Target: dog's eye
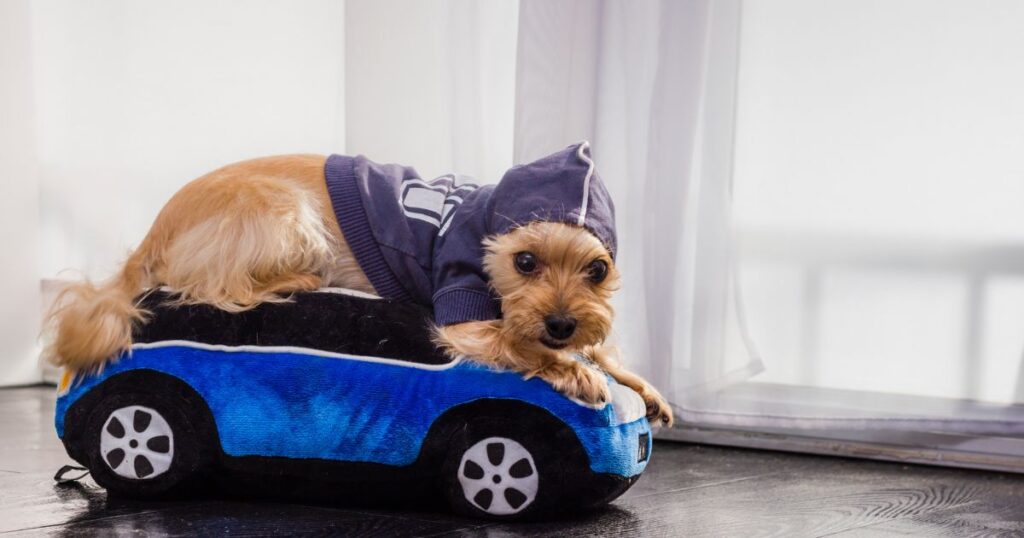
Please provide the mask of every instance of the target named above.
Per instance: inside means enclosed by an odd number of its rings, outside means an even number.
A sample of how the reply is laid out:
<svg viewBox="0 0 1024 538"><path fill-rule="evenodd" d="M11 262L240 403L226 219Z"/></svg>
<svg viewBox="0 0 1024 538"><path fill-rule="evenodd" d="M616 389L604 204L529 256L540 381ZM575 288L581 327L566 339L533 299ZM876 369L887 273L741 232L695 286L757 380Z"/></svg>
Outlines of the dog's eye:
<svg viewBox="0 0 1024 538"><path fill-rule="evenodd" d="M525 275L531 274L537 270L537 261L535 256L533 253L524 251L516 254L514 260L515 266L518 272Z"/></svg>
<svg viewBox="0 0 1024 538"><path fill-rule="evenodd" d="M606 278L608 271L608 264L603 260L598 259L591 262L587 268L588 278L592 283L600 283Z"/></svg>

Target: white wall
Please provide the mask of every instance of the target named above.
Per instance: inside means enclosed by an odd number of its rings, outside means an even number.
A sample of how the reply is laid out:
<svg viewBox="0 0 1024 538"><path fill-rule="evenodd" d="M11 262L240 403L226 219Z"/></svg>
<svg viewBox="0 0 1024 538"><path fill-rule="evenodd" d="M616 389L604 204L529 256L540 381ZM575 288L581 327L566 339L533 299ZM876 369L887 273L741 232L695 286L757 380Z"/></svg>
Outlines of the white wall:
<svg viewBox="0 0 1024 538"><path fill-rule="evenodd" d="M0 3L0 119L0 249L3 253L3 261L0 265L0 351L0 386L35 382L41 379L36 358L38 351L35 344L40 318L38 264L39 245L36 223L38 219L38 185L34 158L32 77L30 25L30 2L26 0L8 0Z"/></svg>
<svg viewBox="0 0 1024 538"><path fill-rule="evenodd" d="M0 317L0 384L39 380L35 357L41 280L108 276L141 239L165 201L183 184L218 166L251 157L297 152L365 154L376 160L413 164L428 178L453 171L493 182L511 165L518 0L479 3L471 0L434 2L345 0L178 0L106 0L94 3L72 0L16 0L0 3L0 111L1 184L0 233L5 251L20 254L4 265L0 290L5 298ZM57 286L46 285L41 302L45 302Z"/></svg>
<svg viewBox="0 0 1024 538"><path fill-rule="evenodd" d="M165 200L183 184L209 170L234 161L257 156L295 152L340 152L344 150L344 4L339 0L260 0L241 3L221 0L79 2L75 0L38 0L31 3L42 221L42 277L51 279L68 267L98 278L110 274L129 248L141 239Z"/></svg>
<svg viewBox="0 0 1024 538"><path fill-rule="evenodd" d="M72 0L40 0L31 4L41 199L42 278L75 278L79 270L96 279L110 274L128 250L140 240L166 199L186 182L220 165L256 156L294 152L363 153L376 160L411 164L430 177L454 171L494 182L511 163L517 2L513 0L484 4L463 0L440 3L315 0L204 1L116 0L85 3Z"/></svg>

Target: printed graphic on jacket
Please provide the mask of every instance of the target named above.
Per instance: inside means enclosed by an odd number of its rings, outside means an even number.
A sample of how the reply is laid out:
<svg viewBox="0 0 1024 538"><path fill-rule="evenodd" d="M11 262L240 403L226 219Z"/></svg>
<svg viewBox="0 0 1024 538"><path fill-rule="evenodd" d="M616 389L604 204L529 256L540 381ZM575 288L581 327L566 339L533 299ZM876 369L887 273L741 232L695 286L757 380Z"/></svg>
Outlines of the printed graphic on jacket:
<svg viewBox="0 0 1024 538"><path fill-rule="evenodd" d="M418 178L403 179L400 202L405 216L409 218L421 220L438 228L438 236L444 236L448 229L456 208L461 205L467 195L478 188L477 184L469 183L469 176L447 175L428 182Z"/></svg>

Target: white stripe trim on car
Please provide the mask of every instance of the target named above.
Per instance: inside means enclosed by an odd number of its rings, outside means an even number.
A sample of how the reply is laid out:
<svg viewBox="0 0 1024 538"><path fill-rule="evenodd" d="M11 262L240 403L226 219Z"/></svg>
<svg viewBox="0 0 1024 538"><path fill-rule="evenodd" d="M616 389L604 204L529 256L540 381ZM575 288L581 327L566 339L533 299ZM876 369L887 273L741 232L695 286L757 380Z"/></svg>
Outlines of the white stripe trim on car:
<svg viewBox="0 0 1024 538"><path fill-rule="evenodd" d="M337 287L323 287L303 293L326 293L349 296L359 298L381 300L380 296L352 289ZM167 286L161 286L159 290L171 294L175 293L174 289Z"/></svg>

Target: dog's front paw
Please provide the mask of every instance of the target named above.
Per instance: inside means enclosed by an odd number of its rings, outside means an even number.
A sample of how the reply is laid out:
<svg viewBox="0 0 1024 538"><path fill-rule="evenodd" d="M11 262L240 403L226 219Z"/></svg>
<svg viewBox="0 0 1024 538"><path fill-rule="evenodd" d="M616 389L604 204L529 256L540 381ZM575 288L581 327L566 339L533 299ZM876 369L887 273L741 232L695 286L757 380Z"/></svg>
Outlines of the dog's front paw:
<svg viewBox="0 0 1024 538"><path fill-rule="evenodd" d="M646 405L646 415L649 422L653 425L663 425L669 427L673 426L674 420L673 412L670 405L654 387L647 386L640 394Z"/></svg>
<svg viewBox="0 0 1024 538"><path fill-rule="evenodd" d="M594 368L582 366L576 368L572 379L572 387L569 388L570 393L579 400L589 404L601 404L609 401L611 397L607 377L602 373Z"/></svg>
<svg viewBox="0 0 1024 538"><path fill-rule="evenodd" d="M596 369L575 361L546 368L536 375L546 380L559 392L571 398L577 399L588 404L600 404L610 400L610 391L606 376Z"/></svg>

